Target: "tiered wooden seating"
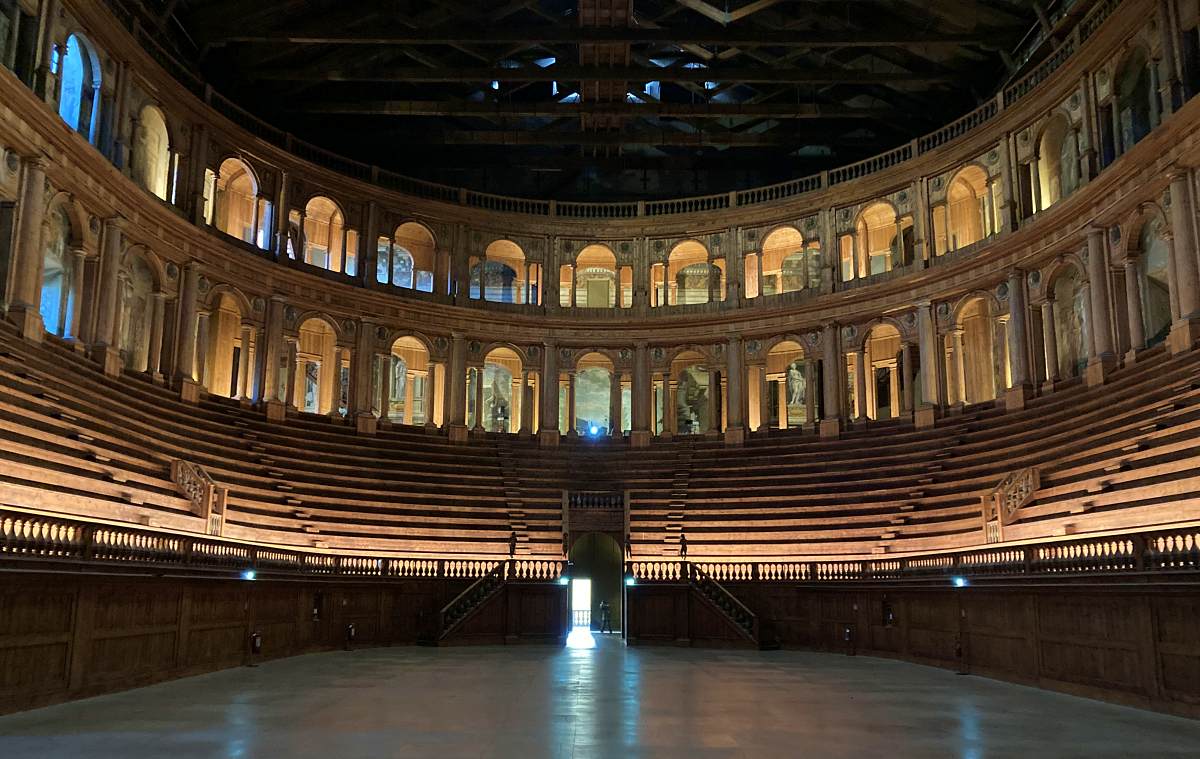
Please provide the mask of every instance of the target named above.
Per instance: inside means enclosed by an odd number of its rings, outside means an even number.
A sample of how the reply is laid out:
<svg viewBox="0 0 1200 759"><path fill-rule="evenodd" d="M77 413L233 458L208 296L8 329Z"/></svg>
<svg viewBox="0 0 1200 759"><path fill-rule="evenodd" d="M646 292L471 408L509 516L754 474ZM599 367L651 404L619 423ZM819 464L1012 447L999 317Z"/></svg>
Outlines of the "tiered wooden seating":
<svg viewBox="0 0 1200 759"><path fill-rule="evenodd" d="M1200 422L1200 357L1150 350L1095 389L1073 381L1009 414L990 403L945 416L934 429L919 430L900 420L853 427L835 441L793 431L752 436L743 448L727 448L717 439L680 437L631 451L625 442L566 438L557 449L540 449L535 441L488 434L459 447L420 428L383 426L377 436L359 436L348 424L303 414L280 426L228 399L209 398L197 407L180 402L171 391L135 377L108 378L68 346L50 338L41 346L22 341L6 326L0 332L0 503L203 532L207 526L170 479L170 462L181 459L198 464L229 492L224 535L277 544L435 555L504 556L512 531L520 536L519 555L560 556L563 490L630 490L632 550L637 557L677 556L680 533L686 533L691 558L842 556L939 550L983 543L980 498L1014 469L1038 467L1042 487L1004 534L1009 539L1155 524L1200 517L1200 477L1193 477L1200 455L1192 441Z"/></svg>

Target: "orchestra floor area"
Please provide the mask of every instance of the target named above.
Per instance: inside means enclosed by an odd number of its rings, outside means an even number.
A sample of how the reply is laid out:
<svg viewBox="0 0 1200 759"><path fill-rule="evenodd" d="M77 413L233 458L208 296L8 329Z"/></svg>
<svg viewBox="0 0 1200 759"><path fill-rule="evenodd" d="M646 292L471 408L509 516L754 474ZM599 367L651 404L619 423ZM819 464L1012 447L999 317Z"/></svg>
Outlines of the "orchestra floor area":
<svg viewBox="0 0 1200 759"><path fill-rule="evenodd" d="M796 652L719 651L666 648L625 648L618 639L606 636L595 649L524 647L372 649L311 655L205 675L0 718L0 757L111 757L497 757L915 757L1193 757L1200 742L1200 722L889 660Z"/></svg>

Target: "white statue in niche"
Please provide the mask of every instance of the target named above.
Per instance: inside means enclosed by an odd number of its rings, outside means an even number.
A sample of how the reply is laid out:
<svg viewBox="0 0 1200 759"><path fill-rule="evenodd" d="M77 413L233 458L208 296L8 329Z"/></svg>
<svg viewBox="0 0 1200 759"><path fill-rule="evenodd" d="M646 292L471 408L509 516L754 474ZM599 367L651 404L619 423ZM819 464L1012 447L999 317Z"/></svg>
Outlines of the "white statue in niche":
<svg viewBox="0 0 1200 759"><path fill-rule="evenodd" d="M805 378L800 363L797 361L792 363L788 367L787 374L788 406L803 405L805 402Z"/></svg>

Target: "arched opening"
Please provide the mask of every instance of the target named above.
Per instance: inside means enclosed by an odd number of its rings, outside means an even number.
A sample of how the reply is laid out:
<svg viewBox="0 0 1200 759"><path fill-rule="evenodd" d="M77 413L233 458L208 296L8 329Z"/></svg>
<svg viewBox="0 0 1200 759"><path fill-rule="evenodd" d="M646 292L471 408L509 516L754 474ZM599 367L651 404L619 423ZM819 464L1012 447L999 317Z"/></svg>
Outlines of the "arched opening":
<svg viewBox="0 0 1200 759"><path fill-rule="evenodd" d="M40 304L39 308L45 331L63 337L74 335L78 326L70 323L74 308L74 279L80 274L74 270L74 261L69 249L73 230L70 218L65 207L59 203L47 216L47 228L42 247L42 275Z"/></svg>
<svg viewBox="0 0 1200 759"><path fill-rule="evenodd" d="M330 271L341 272L353 277L357 272L358 231L347 228L341 208L331 199L324 196L315 196L306 203L303 225L304 235L304 262Z"/></svg>
<svg viewBox="0 0 1200 759"><path fill-rule="evenodd" d="M653 284L660 294L658 300L659 304L680 305L706 303L710 301L710 295L718 295L723 292L723 280L721 270L709 262L708 250L697 241L690 240L679 243L670 252L665 270L666 281L657 281ZM655 274L663 275L663 269L658 269Z"/></svg>
<svg viewBox="0 0 1200 759"><path fill-rule="evenodd" d="M522 373L523 367L520 356L512 349L505 347L496 347L487 354L482 367L476 367L471 370L468 381L468 426L480 427L489 432L514 433L519 430ZM476 419L481 410L482 416Z"/></svg>
<svg viewBox="0 0 1200 759"><path fill-rule="evenodd" d="M1143 48L1135 47L1118 68L1115 79L1116 109L1116 119L1120 140L1118 154L1127 151L1148 134L1156 126L1157 114L1156 99L1159 95L1152 89L1150 68L1152 64Z"/></svg>
<svg viewBox="0 0 1200 759"><path fill-rule="evenodd" d="M1056 114L1046 125L1038 145L1037 162L1038 201L1035 210L1044 210L1072 193L1078 184L1078 157L1075 133L1071 129L1066 117L1062 114Z"/></svg>
<svg viewBox="0 0 1200 759"><path fill-rule="evenodd" d="M414 222L407 222L397 227L392 238L382 237L378 238L377 282L427 292L433 292L436 250L432 234L424 225Z"/></svg>
<svg viewBox="0 0 1200 759"><path fill-rule="evenodd" d="M847 237L842 237L843 278L865 277L883 273L911 262L911 242L906 244L904 232L907 227L911 227L911 219L898 217L892 204L880 201L870 204L862 210L855 223L855 233L849 245L845 243Z"/></svg>
<svg viewBox="0 0 1200 759"><path fill-rule="evenodd" d="M764 239L761 254L748 259L746 279L746 290L748 298L798 291L820 285L820 244L815 242L806 243L800 232L792 227L783 227L772 232Z"/></svg>
<svg viewBox="0 0 1200 759"><path fill-rule="evenodd" d="M892 324L878 324L871 329L864 341L865 369L867 373L865 386L866 392L865 402L868 418L876 420L883 420L897 418L901 411L901 401L900 358L901 340L899 331Z"/></svg>
<svg viewBox="0 0 1200 759"><path fill-rule="evenodd" d="M939 255L973 244L995 233L997 228L991 184L987 175L979 166L971 165L958 172L948 185L945 203L934 207L935 254Z"/></svg>
<svg viewBox="0 0 1200 759"><path fill-rule="evenodd" d="M133 140L132 159L132 171L137 182L160 199L174 201L174 178L175 170L167 124L162 112L156 106L148 105L142 108L137 119Z"/></svg>
<svg viewBox="0 0 1200 759"><path fill-rule="evenodd" d="M336 333L330 324L321 318L313 317L305 320L300 326L298 332L296 385L293 393L300 411L319 414L330 414L336 409L340 411L344 405L342 396L343 374L348 372L349 367L342 355L343 351L338 347Z"/></svg>
<svg viewBox="0 0 1200 759"><path fill-rule="evenodd" d="M575 399L574 430L581 435L597 436L610 434L614 423L620 424L620 420L612 420L612 394L614 368L610 359L602 353L589 353L577 360L575 375Z"/></svg>
<svg viewBox="0 0 1200 759"><path fill-rule="evenodd" d="M1056 277L1052 289L1054 301L1053 310L1060 377L1067 378L1081 375L1088 362L1090 339L1090 320L1086 312L1087 302L1087 282L1073 264Z"/></svg>
<svg viewBox="0 0 1200 759"><path fill-rule="evenodd" d="M59 114L68 125L90 142L95 143L98 132L102 68L93 46L78 34L71 34L67 39L65 47L60 49L58 64L60 80Z"/></svg>
<svg viewBox="0 0 1200 759"><path fill-rule="evenodd" d="M1172 323L1172 312L1169 294L1168 273L1170 254L1167 241L1163 232L1163 225L1160 219L1154 218L1143 225L1139 239L1140 254L1138 264L1144 332L1148 347L1164 341Z"/></svg>
<svg viewBox="0 0 1200 759"><path fill-rule="evenodd" d="M259 198L259 183L250 167L244 162L235 158L226 158L215 174L206 168L205 196L205 217L208 223L224 233L261 248L267 247L266 230L270 228L270 203L264 198Z"/></svg>
<svg viewBox="0 0 1200 759"><path fill-rule="evenodd" d="M470 297L491 302L514 303L526 303L531 295L536 303L536 293L529 292L527 288L525 255L522 249L514 242L507 240L498 240L491 243L485 251L483 260L473 259L470 275Z"/></svg>
<svg viewBox="0 0 1200 759"><path fill-rule="evenodd" d="M595 244L584 247L576 257L574 272L574 303L575 307L598 308L609 308L622 307L624 299L616 263L616 257L611 249L604 245ZM569 280L564 284L568 289L573 285Z"/></svg>
<svg viewBox="0 0 1200 759"><path fill-rule="evenodd" d="M587 532L575 538L568 554L570 564L572 628L584 628L593 632L600 632L602 628L619 634L622 629L623 599L623 553L621 544L613 536L598 532ZM607 608L610 625L606 626L601 603Z"/></svg>
<svg viewBox="0 0 1200 759"><path fill-rule="evenodd" d="M810 395L810 369L805 351L799 343L786 339L774 345L768 352L761 382L750 382L748 395L750 422L755 429L779 428L784 429L795 427L814 421Z"/></svg>
<svg viewBox="0 0 1200 759"><path fill-rule="evenodd" d="M120 319L121 331L119 345L125 369L136 372L145 372L149 364L150 337L154 316L153 297L157 289L154 273L141 255L131 253L126 267L121 276L121 312Z"/></svg>
<svg viewBox="0 0 1200 759"><path fill-rule="evenodd" d="M397 338L392 344L388 358L390 365L382 368L386 370L385 381L379 384L387 393L381 404L384 418L403 424L421 425L432 419L430 405L430 392L434 386L433 366L429 360L428 350L420 340L411 336Z"/></svg>
<svg viewBox="0 0 1200 759"><path fill-rule="evenodd" d="M947 377L953 378L949 388L952 403L972 404L993 400L997 395L997 388L1006 386L1007 365L1003 360L1005 349L1003 332L999 332L999 323L992 311L991 302L982 297L976 297L961 305L956 320L955 327L947 337Z"/></svg>
<svg viewBox="0 0 1200 759"><path fill-rule="evenodd" d="M240 373L244 363L248 369L250 356L243 354L242 330L244 317L237 298L227 292L222 292L217 301L216 306L208 317L207 333L209 342L204 351L204 385L211 394L233 398L238 397Z"/></svg>
<svg viewBox="0 0 1200 759"><path fill-rule="evenodd" d="M703 434L711 430L719 430L721 415L720 372L712 368L706 358L696 351L686 350L677 355L672 362L670 375L671 383L666 423L671 425L671 431L677 434Z"/></svg>

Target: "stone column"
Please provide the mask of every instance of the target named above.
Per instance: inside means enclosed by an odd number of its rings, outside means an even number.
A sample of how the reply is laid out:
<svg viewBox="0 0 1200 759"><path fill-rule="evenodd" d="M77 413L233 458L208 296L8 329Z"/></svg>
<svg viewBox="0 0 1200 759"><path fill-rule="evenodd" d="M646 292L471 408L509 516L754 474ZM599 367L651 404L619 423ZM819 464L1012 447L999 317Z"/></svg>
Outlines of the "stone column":
<svg viewBox="0 0 1200 759"><path fill-rule="evenodd" d="M372 360L375 353L375 335L376 325L366 321L359 321L356 332L353 350L347 349L349 356L349 382L347 404L347 416L354 419L357 434L372 435L377 431L378 417L373 413L371 396L372 392Z"/></svg>
<svg viewBox="0 0 1200 759"><path fill-rule="evenodd" d="M559 384L559 376L557 358L557 346L555 341L549 339L543 343L543 364L541 380L541 403L539 415L539 444L549 446L557 445L559 438L559 416L558 412Z"/></svg>
<svg viewBox="0 0 1200 759"><path fill-rule="evenodd" d="M191 262L184 266L179 301L179 329L176 345L177 351L175 360L176 378L181 383L181 393L184 398L198 399L198 391L197 378L201 384L204 376L197 377L196 369L198 321L198 310L197 301L200 277L199 263Z"/></svg>
<svg viewBox="0 0 1200 759"><path fill-rule="evenodd" d="M1197 270L1197 253L1193 228L1195 219L1188 187L1188 176L1186 171L1178 170L1170 173L1170 215L1171 237L1170 242L1174 263L1173 272L1176 278L1180 318L1172 328L1169 342L1172 354L1190 348L1200 336L1200 329L1196 324L1200 307L1200 277Z"/></svg>
<svg viewBox="0 0 1200 759"><path fill-rule="evenodd" d="M780 410L779 417L777 421L779 429L784 430L788 429L790 421L788 410L788 400L786 376L775 381L775 394L777 399L777 403Z"/></svg>
<svg viewBox="0 0 1200 759"><path fill-rule="evenodd" d="M452 340L450 362L446 377L447 395L450 401L450 409L448 423L449 436L452 441L462 442L466 440L466 344L465 335L459 332L452 332Z"/></svg>
<svg viewBox="0 0 1200 759"><path fill-rule="evenodd" d="M285 407L296 409L295 393L297 381L298 361L298 340L295 338L287 338L287 381L284 397Z"/></svg>
<svg viewBox="0 0 1200 759"><path fill-rule="evenodd" d="M725 442L730 445L740 445L745 441L746 427L745 417L746 411L744 354L743 341L740 336L734 336L729 338L726 348L726 388L727 392L726 409Z"/></svg>
<svg viewBox="0 0 1200 759"><path fill-rule="evenodd" d="M390 352L383 354L378 354L377 358L380 362L380 381L381 385L379 394L380 402L380 418L384 420L391 420L391 405L392 399L391 395L393 382L393 358Z"/></svg>
<svg viewBox="0 0 1200 759"><path fill-rule="evenodd" d="M915 377L912 365L912 345L908 342L904 342L901 347L901 369L902 373L901 404L901 412L905 414L913 412L914 407L914 381Z"/></svg>
<svg viewBox="0 0 1200 759"><path fill-rule="evenodd" d="M674 435L678 433L677 385L676 380L671 379L669 373L664 374L665 401L664 408L664 428L669 435Z"/></svg>
<svg viewBox="0 0 1200 759"><path fill-rule="evenodd" d="M533 408L533 401L530 383L530 373L527 369L522 372L521 387L521 395L520 424L518 432L521 436L526 436L530 434L532 430Z"/></svg>
<svg viewBox="0 0 1200 759"><path fill-rule="evenodd" d="M1114 355L1111 327L1111 312L1108 285L1108 275L1107 249L1104 229L1093 227L1088 230L1088 265L1089 287L1091 303L1092 330L1098 361L1112 363Z"/></svg>
<svg viewBox="0 0 1200 759"><path fill-rule="evenodd" d="M413 385L415 374L411 371L406 371L405 376L405 385L404 414L402 419L402 423L410 425L414 423L413 408L415 394Z"/></svg>
<svg viewBox="0 0 1200 759"><path fill-rule="evenodd" d="M648 445L652 433L651 426L653 399L653 388L650 380L649 363L649 353L646 342L640 341L635 345L634 362L631 383L631 426L630 441L631 447L644 447Z"/></svg>
<svg viewBox="0 0 1200 759"><path fill-rule="evenodd" d="M1127 258L1124 262L1124 267L1127 313L1130 338L1130 346L1129 359L1132 360L1138 351L1144 348L1146 343L1141 292L1141 280L1138 269L1138 263L1136 259Z"/></svg>
<svg viewBox="0 0 1200 759"><path fill-rule="evenodd" d="M258 346L263 355L263 397L268 410L268 418L283 419L283 410L279 382L280 352L282 347L285 312L285 303L283 297L276 295L271 297L268 305L266 326L262 345Z"/></svg>
<svg viewBox="0 0 1200 759"><path fill-rule="evenodd" d="M768 368L765 362L757 372L757 377L760 386L759 393L759 431L765 432L770 429L769 411L770 413L769 383L767 379Z"/></svg>
<svg viewBox="0 0 1200 759"><path fill-rule="evenodd" d="M427 429L436 427L434 411L436 399L435 390L435 364L429 362L426 377L423 387L424 411L424 425ZM390 364L390 354L388 360Z"/></svg>
<svg viewBox="0 0 1200 759"><path fill-rule="evenodd" d="M33 341L41 341L44 330L40 309L41 285L43 269L42 235L45 216L45 170L47 163L45 158L38 156L25 160L25 182L23 187L15 238L15 252L12 263L15 272L13 278L14 286L9 308L9 316L19 327L23 337Z"/></svg>
<svg viewBox="0 0 1200 759"><path fill-rule="evenodd" d="M1010 315L1007 331L1012 390L1006 403L1011 410L1020 398L1021 408L1032 379L1028 363L1028 315L1026 305L1024 271L1014 270L1009 273L1008 280Z"/></svg>
<svg viewBox="0 0 1200 759"><path fill-rule="evenodd" d="M95 341L92 347L93 358L102 365L105 373L111 376L120 375L121 365L118 347L119 336L117 320L120 303L120 269L124 220L118 217L107 219L104 225L104 241L100 264L100 273L96 319Z"/></svg>
<svg viewBox="0 0 1200 759"><path fill-rule="evenodd" d="M240 333L240 349L238 363L237 394L237 400L248 401L248 384L251 341L251 326L243 322Z"/></svg>
<svg viewBox="0 0 1200 759"><path fill-rule="evenodd" d="M71 307L69 317L69 335L75 342L78 348L82 342L82 321L85 277L86 273L86 251L81 248L73 248L70 252L72 262L70 288L71 292Z"/></svg>
<svg viewBox="0 0 1200 759"><path fill-rule="evenodd" d="M952 403L966 404L967 396L965 385L965 363L963 339L964 329L956 327L949 332L952 343L952 366L954 373L951 383L954 389L954 397Z"/></svg>
<svg viewBox="0 0 1200 759"><path fill-rule="evenodd" d="M816 364L815 360L809 359L805 361L805 387L806 421L809 424L814 424L817 416L816 399L817 395L816 391L817 379Z"/></svg>
<svg viewBox="0 0 1200 759"><path fill-rule="evenodd" d="M1059 376L1056 331L1054 316L1053 301L1047 300L1041 304L1044 351L1044 358L1046 365L1046 375L1048 384L1058 380Z"/></svg>
<svg viewBox="0 0 1200 759"><path fill-rule="evenodd" d="M708 424L704 432L720 431L720 423L718 418L720 406L717 400L720 388L717 370L708 367L707 374L708 390L706 394L706 406L707 410Z"/></svg>
<svg viewBox="0 0 1200 759"><path fill-rule="evenodd" d="M842 369L839 365L841 354L838 343L838 328L836 324L825 324L823 331L823 384L824 404L823 415L820 427L821 437L836 437L840 435Z"/></svg>
<svg viewBox="0 0 1200 759"><path fill-rule="evenodd" d="M940 354L936 345L937 341L931 303L927 301L917 304L918 349L921 368L921 380L922 390L919 406L929 408L937 407L938 399L938 379L937 364ZM933 426L934 414L931 410L922 421L927 422L918 426Z"/></svg>
<svg viewBox="0 0 1200 759"><path fill-rule="evenodd" d="M622 437L621 423L622 405L622 386L624 374L614 371L611 377L610 384L610 417L609 432L612 437Z"/></svg>
<svg viewBox="0 0 1200 759"><path fill-rule="evenodd" d="M484 402L484 368L482 365L474 368L475 384L474 402L475 416L475 421L473 429L477 431L484 431L485 427L483 423L484 410L483 406Z"/></svg>
<svg viewBox="0 0 1200 759"><path fill-rule="evenodd" d="M161 371L160 373L165 322L165 294L161 292L152 293L152 306L147 365L146 371L154 381L162 381ZM78 296L75 303L78 304Z"/></svg>
<svg viewBox="0 0 1200 759"><path fill-rule="evenodd" d="M567 405L567 417L568 435L573 435L577 434L576 425L577 421L576 412L576 371L573 369L568 372Z"/></svg>
<svg viewBox="0 0 1200 759"><path fill-rule="evenodd" d="M855 419L863 422L869 418L867 392L867 353L865 349L861 348L855 352L855 392L856 410Z"/></svg>
<svg viewBox="0 0 1200 759"><path fill-rule="evenodd" d="M197 315L195 332L196 336L195 361L195 375L199 388L207 391L208 384L207 371L207 360L209 351L211 315L207 312L202 312Z"/></svg>

